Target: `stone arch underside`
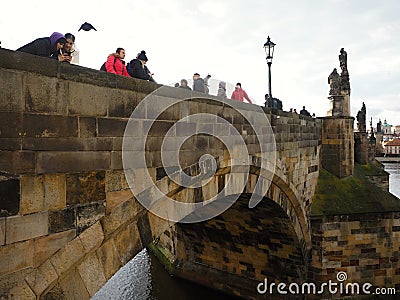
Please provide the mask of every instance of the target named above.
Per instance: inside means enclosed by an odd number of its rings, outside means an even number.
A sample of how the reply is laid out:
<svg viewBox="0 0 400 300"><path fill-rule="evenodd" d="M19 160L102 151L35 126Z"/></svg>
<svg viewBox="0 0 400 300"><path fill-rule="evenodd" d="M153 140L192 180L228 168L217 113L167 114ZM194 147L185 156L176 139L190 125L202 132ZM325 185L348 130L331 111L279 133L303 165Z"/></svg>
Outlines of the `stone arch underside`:
<svg viewBox="0 0 400 300"><path fill-rule="evenodd" d="M248 207L249 194L242 194L238 200L227 210L217 217L200 223L184 224L178 224L172 228L161 238L159 243L170 253L174 263L173 273L177 276L232 294L247 298L257 298L257 285L266 278L271 282L281 283L302 282L306 279L307 270L301 247L292 223L284 210L275 202L265 197L258 206L252 209Z"/></svg>

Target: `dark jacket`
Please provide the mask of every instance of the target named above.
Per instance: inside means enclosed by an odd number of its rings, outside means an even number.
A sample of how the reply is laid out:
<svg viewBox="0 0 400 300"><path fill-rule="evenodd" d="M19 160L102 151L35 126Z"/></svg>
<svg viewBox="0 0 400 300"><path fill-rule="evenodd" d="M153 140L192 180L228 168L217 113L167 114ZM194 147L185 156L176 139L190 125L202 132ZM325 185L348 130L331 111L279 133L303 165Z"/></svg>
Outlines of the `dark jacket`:
<svg viewBox="0 0 400 300"><path fill-rule="evenodd" d="M130 61L130 73L129 73L132 77L141 79L146 80L150 80L150 75L148 74L148 70L146 66L143 67L141 61L137 59L134 59Z"/></svg>
<svg viewBox="0 0 400 300"><path fill-rule="evenodd" d="M17 49L16 51L19 51L36 55L58 59L58 55L57 51L56 46L52 46L49 37L45 37L43 38L39 38Z"/></svg>
<svg viewBox="0 0 400 300"><path fill-rule="evenodd" d="M195 91L205 93L205 89L204 80L202 78L198 78L198 79L193 81L193 91Z"/></svg>

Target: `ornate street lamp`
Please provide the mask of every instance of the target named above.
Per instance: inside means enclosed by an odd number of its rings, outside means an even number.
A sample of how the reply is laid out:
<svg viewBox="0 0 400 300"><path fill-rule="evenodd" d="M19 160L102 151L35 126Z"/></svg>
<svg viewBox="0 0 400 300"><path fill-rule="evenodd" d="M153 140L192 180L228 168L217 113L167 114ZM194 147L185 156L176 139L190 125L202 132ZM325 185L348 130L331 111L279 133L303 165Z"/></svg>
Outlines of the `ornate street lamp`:
<svg viewBox="0 0 400 300"><path fill-rule="evenodd" d="M271 68L274 51L274 47L276 44L271 41L269 36L268 35L267 41L264 45L264 47L266 54L266 58L269 70L269 101L272 107L272 100L271 81ZM266 98L265 107L267 107L267 103L268 101Z"/></svg>

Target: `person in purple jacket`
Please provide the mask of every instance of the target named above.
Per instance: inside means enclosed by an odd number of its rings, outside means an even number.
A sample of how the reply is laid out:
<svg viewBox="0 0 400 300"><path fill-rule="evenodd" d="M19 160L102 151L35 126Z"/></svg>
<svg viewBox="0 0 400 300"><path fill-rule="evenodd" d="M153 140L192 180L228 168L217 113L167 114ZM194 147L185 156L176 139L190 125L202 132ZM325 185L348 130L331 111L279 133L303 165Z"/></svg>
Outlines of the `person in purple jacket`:
<svg viewBox="0 0 400 300"><path fill-rule="evenodd" d="M66 42L64 35L58 32L54 32L50 37L39 38L17 49L16 51L19 51L45 57L56 59L62 61L67 60L67 57L61 54L61 50Z"/></svg>

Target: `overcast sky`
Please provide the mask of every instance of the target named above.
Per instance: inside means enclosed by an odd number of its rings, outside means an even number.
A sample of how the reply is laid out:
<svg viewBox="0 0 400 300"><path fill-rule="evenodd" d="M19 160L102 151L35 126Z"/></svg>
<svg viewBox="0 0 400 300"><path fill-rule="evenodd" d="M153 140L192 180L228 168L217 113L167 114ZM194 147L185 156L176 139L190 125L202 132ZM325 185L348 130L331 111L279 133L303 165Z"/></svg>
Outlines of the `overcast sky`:
<svg viewBox="0 0 400 300"><path fill-rule="evenodd" d="M269 36L276 45L272 69L272 94L283 101L284 111L292 107L299 111L303 105L318 116L325 116L329 108L328 94L329 88L327 78L335 67L340 71L338 56L340 48L344 47L348 55L348 68L350 76L352 116L356 115L364 100L367 107L367 118L373 117L374 127L379 118L393 125L400 125L400 21L399 15L400 5L399 0L326 0L322 1L218 0L167 0L71 1L3 1L0 22L0 39L2 47L13 50L39 37L49 36L54 30L63 33L71 32L76 35L76 44L80 51L80 65L99 70L106 57L118 47L126 48L126 61L133 59L140 50L145 50L149 59L148 66L160 84L173 84L183 78L190 79L195 71L204 76L210 73L213 79L226 81L234 85L238 81L259 106L264 103L264 94L268 92L268 71L263 46ZM77 32L84 21L91 23L99 31ZM232 91L231 86L228 91L228 97Z"/></svg>

